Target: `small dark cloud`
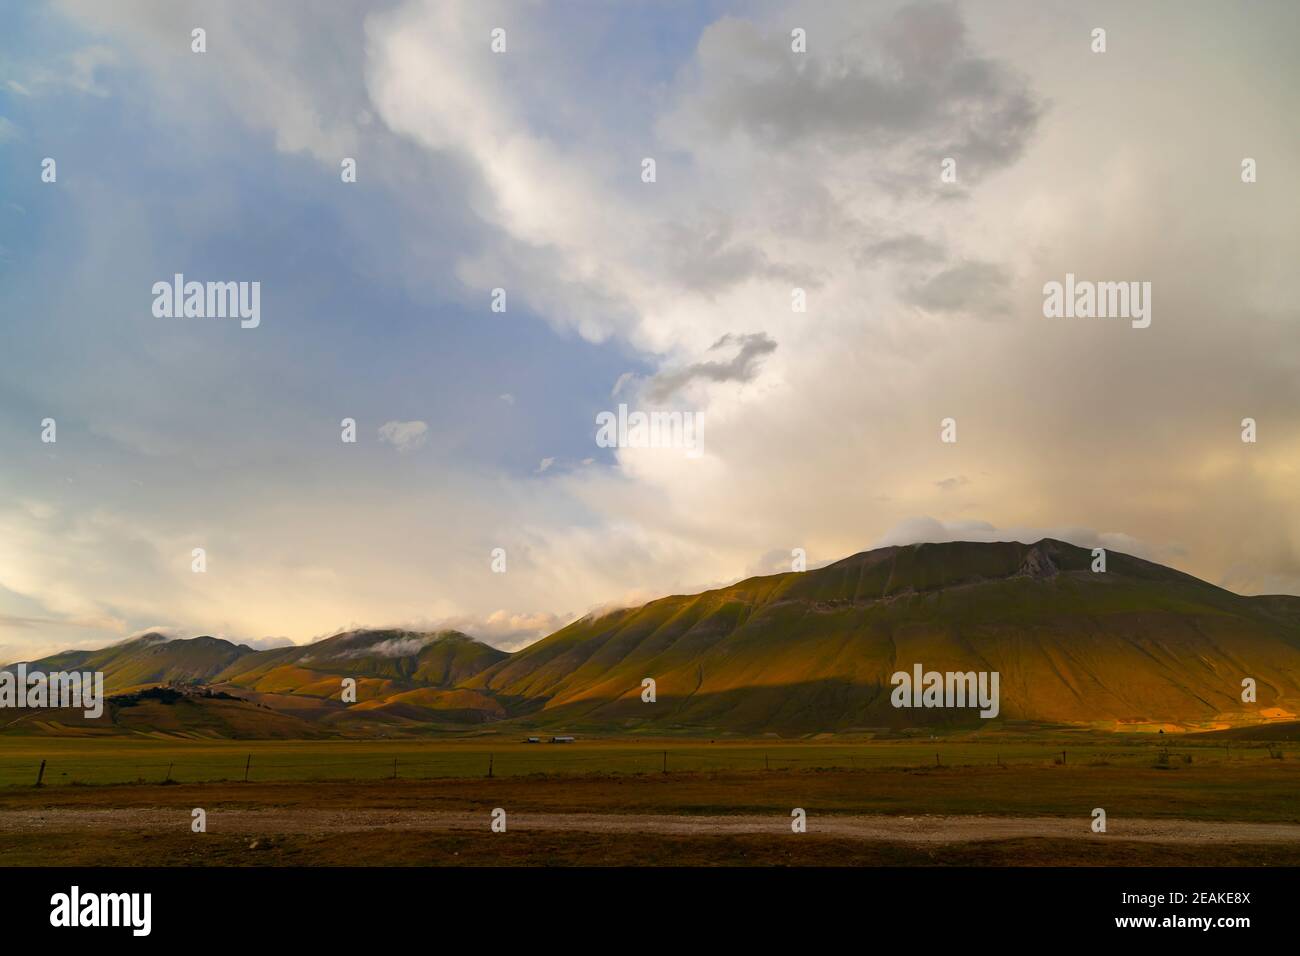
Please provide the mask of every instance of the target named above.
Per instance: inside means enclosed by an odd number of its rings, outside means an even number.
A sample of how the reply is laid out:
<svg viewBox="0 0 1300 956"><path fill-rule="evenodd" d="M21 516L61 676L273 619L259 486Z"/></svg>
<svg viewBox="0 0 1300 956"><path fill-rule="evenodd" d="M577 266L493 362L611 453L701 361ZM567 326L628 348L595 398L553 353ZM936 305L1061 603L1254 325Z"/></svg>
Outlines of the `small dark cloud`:
<svg viewBox="0 0 1300 956"><path fill-rule="evenodd" d="M663 225L661 248L665 250L666 266L670 275L683 287L708 294L715 293L754 277L793 279L798 276L794 270L771 262L763 251L754 244L736 240L731 220L713 213L691 223L674 222Z"/></svg>
<svg viewBox="0 0 1300 956"><path fill-rule="evenodd" d="M776 350L778 344L765 333L725 334L710 348L710 352L733 346L738 349L732 358L724 361L708 360L694 363L683 368L660 373L650 381L646 397L655 402L662 402L680 389L696 381L717 382L750 382L756 376L761 359Z"/></svg>
<svg viewBox="0 0 1300 956"><path fill-rule="evenodd" d="M861 264L870 264L877 261L886 260L907 264L936 262L943 259L945 252L942 245L919 234L909 233L871 243L864 247L856 257Z"/></svg>
<svg viewBox="0 0 1300 956"><path fill-rule="evenodd" d="M911 303L930 312L964 312L988 317L1005 309L1007 278L1005 271L1000 267L988 262L965 262L936 273L928 279L911 287L905 297Z"/></svg>

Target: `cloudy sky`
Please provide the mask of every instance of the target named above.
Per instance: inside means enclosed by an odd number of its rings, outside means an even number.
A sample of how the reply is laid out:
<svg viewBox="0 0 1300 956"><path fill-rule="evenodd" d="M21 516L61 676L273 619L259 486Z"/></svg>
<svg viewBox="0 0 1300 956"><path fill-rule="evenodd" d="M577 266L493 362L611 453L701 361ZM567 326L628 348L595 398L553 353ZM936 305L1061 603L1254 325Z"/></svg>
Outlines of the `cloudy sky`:
<svg viewBox="0 0 1300 956"><path fill-rule="evenodd" d="M68 0L6 5L0 47L0 660L107 643L154 625L251 641L310 640L352 625L453 625L514 648L597 606L706 587L788 567L793 547L815 564L886 543L1055 537L1142 554L1244 593L1300 592L1300 326L1297 309L1300 197L1300 10L1294 3L785 3L196 2ZM152 286L179 273L195 281L260 281L262 323L154 317ZM1044 282L1080 279L1152 283L1152 325L1138 330L1125 318L1044 318ZM595 417L622 404L703 415L703 449L599 447ZM1244 417L1257 420L1258 442L1241 442ZM942 419L956 419L957 442L940 441ZM192 573L193 548L206 549L207 573ZM342 419L356 419L357 442L341 441ZM1256 160L1257 182L1242 183L1242 159ZM192 52L192 29L206 30L206 53ZM342 182L343 159L356 160L357 182ZM57 442L41 441L45 418L57 421ZM492 549L505 549L506 573L493 573Z"/></svg>

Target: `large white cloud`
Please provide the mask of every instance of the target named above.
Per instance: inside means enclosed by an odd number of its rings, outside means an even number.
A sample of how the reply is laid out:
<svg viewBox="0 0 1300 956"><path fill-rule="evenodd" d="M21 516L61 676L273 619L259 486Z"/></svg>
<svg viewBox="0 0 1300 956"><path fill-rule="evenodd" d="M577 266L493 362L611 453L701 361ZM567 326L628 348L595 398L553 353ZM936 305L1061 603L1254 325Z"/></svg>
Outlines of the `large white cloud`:
<svg viewBox="0 0 1300 956"><path fill-rule="evenodd" d="M1227 25L1206 8L1104 6L1085 17L1070 5L789 3L745 8L706 27L669 84L618 77L644 94L631 114L605 90L618 60L567 35L571 23L539 6L406 0L372 13L350 6L317 18L295 4L244 10L65 3L64 7L142 54L182 123L185 91L202 84L175 38L205 16L223 67L220 93L246 124L333 170L340 154L362 153L364 171L421 211L385 241L418 295L424 270L450 270L463 284L442 296L504 286L563 333L624 343L659 373L601 384L635 405L657 397L705 413L705 454L620 449L615 468L558 466L512 478L453 461L439 489L355 490L362 507L339 509L340 486L302 494L274 485L262 506L226 509L233 560L199 592L180 570L156 571L188 543L184 527L135 525L142 561L110 572L123 516L66 518L74 534L55 541L30 513L5 513L14 551L0 554L0 582L76 618L155 616L188 625L209 614L231 633L318 636L346 623L473 620L511 646L569 612L632 593L650 595L727 581L802 546L815 564L883 542L1056 535L1145 554L1242 590L1300 590L1300 441L1294 226L1300 202L1285 173L1297 160L1295 65L1281 42L1285 5L1264 5ZM1041 285L1065 274L1154 282L1153 327L1042 318ZM463 209L434 209L422 195L421 176L436 168L461 175ZM472 248L449 254L438 214L481 227ZM1091 55L1087 41L1095 17L1106 20L1111 52ZM1242 155L1259 156L1262 181L1246 187L1236 174ZM1261 421L1258 445L1240 443L1237 423L1248 414ZM492 55L487 36L496 25L509 30L509 53ZM510 572L492 575L487 552L506 547ZM939 442L940 419L958 419L958 443ZM760 343L759 352L720 355L718 343ZM807 29L808 53L790 52L789 29ZM940 183L940 160L957 158L958 183ZM642 157L657 158L658 182L640 182ZM790 311L793 286L807 290L808 312ZM1186 54L1213 39L1213 62ZM1174 42L1173 17L1195 42ZM615 19L604 45L624 44Z"/></svg>

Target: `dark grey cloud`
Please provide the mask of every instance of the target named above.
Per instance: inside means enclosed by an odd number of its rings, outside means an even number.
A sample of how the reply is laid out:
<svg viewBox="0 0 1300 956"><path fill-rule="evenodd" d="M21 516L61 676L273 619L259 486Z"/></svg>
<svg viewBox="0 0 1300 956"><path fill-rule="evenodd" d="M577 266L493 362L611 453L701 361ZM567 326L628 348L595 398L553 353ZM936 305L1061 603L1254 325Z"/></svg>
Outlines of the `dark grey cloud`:
<svg viewBox="0 0 1300 956"><path fill-rule="evenodd" d="M730 222L715 221L695 224L669 223L663 227L663 244L669 272L682 286L702 292L716 292L764 271L767 259L756 246L735 240Z"/></svg>
<svg viewBox="0 0 1300 956"><path fill-rule="evenodd" d="M792 268L772 262L759 246L736 237L734 225L730 219L717 213L710 213L690 222L670 222L661 227L660 249L664 250L666 272L683 287L707 294L715 293L754 277L781 278L794 282L802 281L800 274Z"/></svg>
<svg viewBox="0 0 1300 956"><path fill-rule="evenodd" d="M807 55L788 54L788 37L764 35L752 22L726 18L713 26L700 49L697 131L725 136L740 133L775 151L810 147L848 153L862 150L901 151L900 162L910 168L932 163L937 184L939 159L948 155L957 159L959 181L965 182L1017 159L1035 128L1042 109L1022 79L1006 65L978 54L970 47L964 22L954 4L921 2L901 9L879 25L851 38L824 38ZM874 168L871 176L891 181L900 171Z"/></svg>
<svg viewBox="0 0 1300 956"><path fill-rule="evenodd" d="M929 263L941 260L945 255L944 247L939 243L915 233L907 233L873 242L864 247L856 258L860 263L867 265L884 260L906 264L921 263Z"/></svg>
<svg viewBox="0 0 1300 956"><path fill-rule="evenodd" d="M943 270L910 288L904 297L911 303L932 312L958 312L975 314L984 317L992 317L1006 308L1007 274L1001 267L988 262L964 262Z"/></svg>
<svg viewBox="0 0 1300 956"><path fill-rule="evenodd" d="M709 360L694 363L682 368L661 373L650 381L646 396L656 402L664 401L680 389L695 381L718 382L749 382L755 377L762 358L776 350L778 344L765 333L725 334L709 348L711 352L735 345L737 350L733 357L725 361Z"/></svg>

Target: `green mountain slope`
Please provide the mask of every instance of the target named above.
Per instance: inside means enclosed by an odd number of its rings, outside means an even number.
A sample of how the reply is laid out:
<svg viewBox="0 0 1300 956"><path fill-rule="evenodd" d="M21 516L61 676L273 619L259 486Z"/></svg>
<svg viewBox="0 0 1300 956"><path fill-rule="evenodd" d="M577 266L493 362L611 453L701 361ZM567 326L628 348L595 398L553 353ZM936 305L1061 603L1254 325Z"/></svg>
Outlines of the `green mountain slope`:
<svg viewBox="0 0 1300 956"><path fill-rule="evenodd" d="M988 727L1020 722L1211 729L1294 719L1300 714L1300 598L1282 595L1243 597L1157 564L1110 551L1105 573L1093 573L1090 551L1046 538L1036 543L944 543L877 549L811 571L753 578L700 594L668 597L637 607L583 618L518 653L507 654L456 631L352 630L309 645L258 651L215 638L169 641L154 635L95 651L68 651L30 666L104 670L110 692L171 681L209 684L252 705L195 703L248 735L259 713L292 717L275 723L275 735L303 725L327 733L427 733L503 721L598 732L802 734L860 729L950 726ZM927 671L996 672L1000 675L1000 715L983 722L974 709L893 708L891 675L920 665ZM342 680L357 681L357 702L341 701ZM1256 681L1257 701L1241 701L1243 678ZM643 679L656 681L657 700L642 701Z"/></svg>
<svg viewBox="0 0 1300 956"><path fill-rule="evenodd" d="M451 729L507 717L504 707L490 696L458 686L508 655L456 631L429 633L394 630L349 631L309 645L259 651L212 637L171 640L155 633L93 651L67 651L26 665L29 671L87 670L104 672L106 694L118 694L155 685L206 684L239 700L186 696L175 702L146 699L129 707L110 706L103 718L88 721L68 712L15 711L11 721L0 716L0 730L71 733L93 728L132 733L154 725L162 734L219 728L224 736L312 736L335 732L349 735ZM344 677L357 681L357 703L348 706L340 699Z"/></svg>
<svg viewBox="0 0 1300 956"><path fill-rule="evenodd" d="M432 633L397 630L358 630L345 632L309 645L272 649L241 656L214 677L214 681L269 692L306 694L310 696L338 696L342 677L357 678L359 691L456 687L509 655L456 631ZM367 699L368 693L361 693L358 700Z"/></svg>
<svg viewBox="0 0 1300 956"><path fill-rule="evenodd" d="M1092 573L1090 551L1050 539L1034 543L956 543L887 548L859 554L818 570L756 578L698 595L669 597L635 608L578 621L487 670L467 684L508 701L512 711L575 725L747 732L807 732L933 724L981 724L972 711L896 709L890 705L890 675L919 663L927 670L1000 672L1002 719L1121 725L1124 721L1192 725L1251 720L1300 710L1300 630L1277 600L1244 598L1159 565L1111 552L1106 573ZM1259 704L1241 703L1241 678L1255 678ZM657 682L657 702L642 702L642 679Z"/></svg>
<svg viewBox="0 0 1300 956"><path fill-rule="evenodd" d="M170 640L161 634L149 633L137 638L92 651L69 651L28 663L27 671L102 671L104 675L106 693L118 693L136 687L173 682L206 682L242 657L257 653L250 648L221 639L207 636L181 640Z"/></svg>

